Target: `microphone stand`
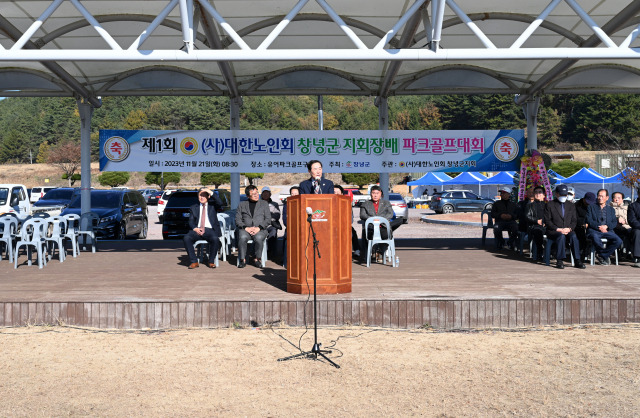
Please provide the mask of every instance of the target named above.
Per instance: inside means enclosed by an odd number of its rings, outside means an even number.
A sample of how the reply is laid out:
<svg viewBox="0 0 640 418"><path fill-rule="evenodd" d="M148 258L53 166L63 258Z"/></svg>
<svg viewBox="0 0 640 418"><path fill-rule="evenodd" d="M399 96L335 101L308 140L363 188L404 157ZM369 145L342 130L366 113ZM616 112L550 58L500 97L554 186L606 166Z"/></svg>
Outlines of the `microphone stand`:
<svg viewBox="0 0 640 418"><path fill-rule="evenodd" d="M317 361L319 355L336 368L340 368L341 367L327 357L324 353L331 353L331 350L320 350L321 343L318 343L317 330L317 288L316 284L317 280L316 273L316 253L318 258L321 258L319 247L319 241L317 240L312 221L312 216L310 213L307 220L309 223L313 239L313 285L314 297L313 301L314 315L314 343L312 349L309 351L302 352L294 355L278 359L278 361L284 361L300 357L312 358Z"/></svg>

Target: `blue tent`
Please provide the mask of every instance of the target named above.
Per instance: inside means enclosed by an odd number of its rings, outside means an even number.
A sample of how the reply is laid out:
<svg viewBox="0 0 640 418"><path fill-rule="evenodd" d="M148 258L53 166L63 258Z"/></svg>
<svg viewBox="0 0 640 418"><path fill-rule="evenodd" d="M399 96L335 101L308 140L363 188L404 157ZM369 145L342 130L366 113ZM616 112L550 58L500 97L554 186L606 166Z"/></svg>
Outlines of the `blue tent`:
<svg viewBox="0 0 640 418"><path fill-rule="evenodd" d="M590 169L582 168L576 173L564 179L561 183L568 184L573 184L577 183L582 184L597 184L604 185L605 177Z"/></svg>
<svg viewBox="0 0 640 418"><path fill-rule="evenodd" d="M487 179L487 177L478 172L464 172L459 175L443 183L443 186L460 185L477 185L477 194L481 195L481 186L483 180ZM475 191L474 188L471 189Z"/></svg>
<svg viewBox="0 0 640 418"><path fill-rule="evenodd" d="M515 171L502 171L497 174L482 181L480 185L514 185L514 179Z"/></svg>
<svg viewBox="0 0 640 418"><path fill-rule="evenodd" d="M408 182L407 185L416 187L412 192L413 196L417 198L421 196L427 188L427 186L441 186L441 190L443 182L450 180L452 178L443 172L429 172L419 179L414 181Z"/></svg>

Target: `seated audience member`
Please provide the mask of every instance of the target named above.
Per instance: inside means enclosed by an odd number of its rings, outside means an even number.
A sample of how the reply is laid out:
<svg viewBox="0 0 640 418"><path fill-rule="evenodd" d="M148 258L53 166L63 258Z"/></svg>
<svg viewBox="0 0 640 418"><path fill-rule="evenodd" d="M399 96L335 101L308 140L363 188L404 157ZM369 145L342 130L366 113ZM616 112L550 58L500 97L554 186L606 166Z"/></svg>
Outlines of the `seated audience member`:
<svg viewBox="0 0 640 418"><path fill-rule="evenodd" d="M620 192L613 192L612 195L612 200L611 205L615 211L617 222L614 232L622 239L623 243L630 237L631 227L628 223L627 217L627 213L628 209L624 201L624 194Z"/></svg>
<svg viewBox="0 0 640 418"><path fill-rule="evenodd" d="M288 207L286 198L284 202L283 201L282 217L284 225L283 244L283 254L282 259L283 265L286 269L287 253L287 207ZM290 197L299 195L300 194L298 186L292 186L289 191Z"/></svg>
<svg viewBox="0 0 640 418"><path fill-rule="evenodd" d="M518 218L517 213L518 212L517 205L511 199L511 188L504 186L499 189L501 199L495 202L494 203L491 211L491 215L494 220L493 230L497 249L502 249L504 246L504 240L501 233L505 230L508 230L509 238L508 245L510 249L514 249L518 230L518 226L516 220Z"/></svg>
<svg viewBox="0 0 640 418"><path fill-rule="evenodd" d="M352 237L352 251L355 257L359 258L361 254L359 242L356 231L353 227L351 227ZM344 195L344 190L342 186L338 185L334 185L334 193L337 195ZM353 222L353 211L352 213L352 224Z"/></svg>
<svg viewBox="0 0 640 418"><path fill-rule="evenodd" d="M596 200L595 194L591 192L587 192L582 199L578 200L575 204L577 221L575 232L578 239L581 251L581 259L584 260L586 256L586 253L589 247L587 240L587 221L586 223L587 210L589 206L595 204Z"/></svg>
<svg viewBox="0 0 640 418"><path fill-rule="evenodd" d="M360 208L360 218L363 222L362 233L362 249L368 248L368 242L366 241L373 239L373 230L374 226L370 224L367 230L365 232L364 224L368 218L377 216L387 218L385 219L390 220L394 217L394 212L392 208L391 203L387 200L382 199L383 195L382 189L377 184L371 187L370 192L371 200L365 201ZM392 235L392 231L387 231L385 227L381 225L380 229L381 239L390 239ZM387 245L381 245L378 249L378 254L384 254L387 248Z"/></svg>
<svg viewBox="0 0 640 418"><path fill-rule="evenodd" d="M198 260L194 248L194 243L199 240L207 240L209 247L209 258L208 266L215 269L215 258L221 246L220 241L222 234L217 217L217 213L222 211L222 204L218 196L213 193L209 188L201 188L198 192L198 197L199 203L191 206L189 210L189 218L188 222L190 230L183 238L184 245L189 257L190 264L188 269L194 269L199 267Z"/></svg>
<svg viewBox="0 0 640 418"><path fill-rule="evenodd" d="M517 203L518 211L518 232L523 236L529 233L530 224L527 218L527 208L530 202L534 201L534 188L526 189L526 197L522 200Z"/></svg>
<svg viewBox="0 0 640 418"><path fill-rule="evenodd" d="M268 185L262 188L261 199L268 202L271 215L270 225L267 228L267 238L268 250L273 258L277 254L277 236L278 230L283 229L280 220L281 214L279 204L271 199L271 191Z"/></svg>
<svg viewBox="0 0 640 418"><path fill-rule="evenodd" d="M548 245L556 243L556 267L560 269L564 269L564 260L566 256L565 248L568 240L574 255L576 268L582 269L586 268L580 257L580 246L578 240L574 231L577 223L576 210L574 204L567 202L568 189L566 185L558 185L556 188L556 198L546 204L545 211L544 222L548 241Z"/></svg>
<svg viewBox="0 0 640 418"><path fill-rule="evenodd" d="M308 170L311 177L308 179L301 182L299 186L300 190L300 194L334 194L333 186L333 182L324 178L323 175L323 170L322 163L317 160L312 160L307 163Z"/></svg>
<svg viewBox="0 0 640 418"><path fill-rule="evenodd" d="M538 186L533 189L534 196L534 200L527 204L526 216L529 226L529 230L528 232L531 240L533 241L537 251L537 261L544 259L543 252L543 240L545 231L544 222L544 214L546 205L545 200L545 190L543 186Z"/></svg>
<svg viewBox="0 0 640 418"><path fill-rule="evenodd" d="M630 236L630 245L633 257L634 267L640 268L640 188L639 191L639 196L637 200L629 205L627 212L627 217L628 223L631 227Z"/></svg>
<svg viewBox="0 0 640 418"><path fill-rule="evenodd" d="M568 187L567 201L575 204L576 203L574 199L575 199L575 191L573 187L569 186Z"/></svg>
<svg viewBox="0 0 640 418"><path fill-rule="evenodd" d="M260 195L256 186L250 185L245 188L245 194L249 200L240 202L237 209L235 220L237 229L238 251L239 262L238 267L243 269L246 265L246 257L248 241L253 239L256 258L254 263L256 267L261 267L261 257L263 248L267 235L267 229L271 222L271 214L269 210L269 204L264 200L259 199Z"/></svg>
<svg viewBox="0 0 640 418"><path fill-rule="evenodd" d="M601 265L610 265L609 257L613 254L615 250L621 246L622 241L613 231L617 223L615 210L610 206L606 204L609 197L607 189L600 189L596 197L597 201L595 205L590 205L587 211L587 217L586 222L588 226L587 235L596 249L596 258ZM605 238L608 240L606 248L600 239Z"/></svg>

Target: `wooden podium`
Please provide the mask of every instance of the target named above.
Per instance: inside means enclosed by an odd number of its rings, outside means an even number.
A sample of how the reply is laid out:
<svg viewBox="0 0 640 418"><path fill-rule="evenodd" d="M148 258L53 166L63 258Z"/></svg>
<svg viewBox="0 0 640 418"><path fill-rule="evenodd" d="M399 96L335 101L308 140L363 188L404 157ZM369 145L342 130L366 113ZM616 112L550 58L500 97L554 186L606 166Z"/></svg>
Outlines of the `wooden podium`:
<svg viewBox="0 0 640 418"><path fill-rule="evenodd" d="M321 258L316 259L317 294L351 293L352 271L352 256L351 237L352 209L350 200L348 196L321 194L296 195L287 199L287 292L301 294L313 293L313 239L307 218L306 207L312 208L312 221L319 247Z"/></svg>

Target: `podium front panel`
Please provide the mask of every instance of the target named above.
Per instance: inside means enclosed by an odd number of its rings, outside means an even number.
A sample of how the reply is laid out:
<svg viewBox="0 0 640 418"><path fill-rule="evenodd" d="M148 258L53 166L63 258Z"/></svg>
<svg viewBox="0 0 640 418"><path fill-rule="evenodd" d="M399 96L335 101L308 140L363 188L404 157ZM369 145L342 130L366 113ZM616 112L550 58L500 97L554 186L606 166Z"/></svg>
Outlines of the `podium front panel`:
<svg viewBox="0 0 640 418"><path fill-rule="evenodd" d="M319 195L312 194L287 197L287 292L303 294L313 293L313 239L306 209L308 206L312 211L312 223L319 245L320 258L316 258L317 294L328 294L347 293L351 292L352 269L351 242L352 208L350 200L347 196L333 195Z"/></svg>

